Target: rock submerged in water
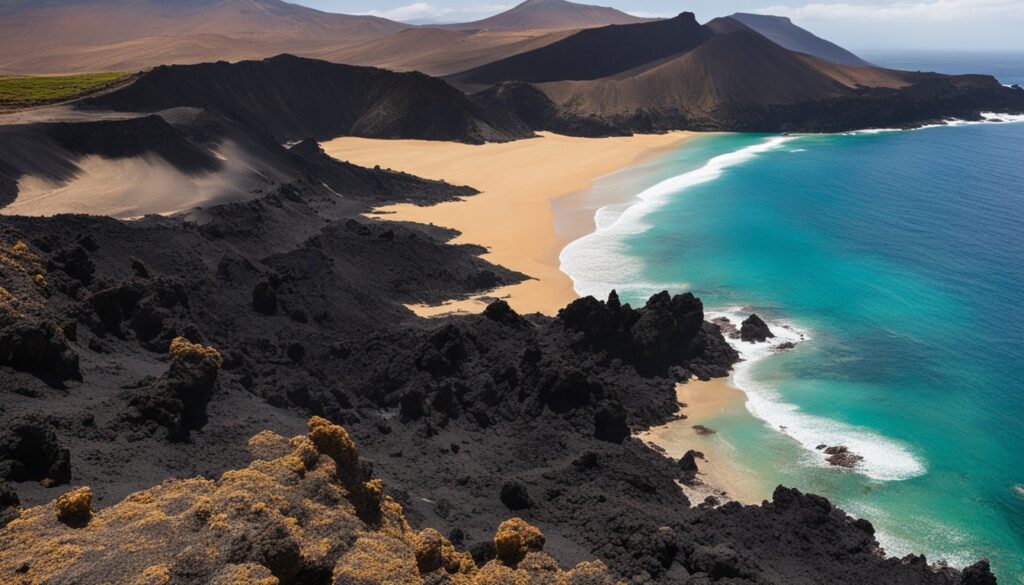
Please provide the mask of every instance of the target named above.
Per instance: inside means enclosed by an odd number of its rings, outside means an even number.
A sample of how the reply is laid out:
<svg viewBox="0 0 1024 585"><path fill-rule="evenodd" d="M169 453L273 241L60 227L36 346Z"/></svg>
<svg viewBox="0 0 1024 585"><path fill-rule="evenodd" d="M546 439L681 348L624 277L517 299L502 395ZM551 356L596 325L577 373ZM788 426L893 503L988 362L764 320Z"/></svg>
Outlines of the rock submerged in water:
<svg viewBox="0 0 1024 585"><path fill-rule="evenodd" d="M707 427L699 424L692 427L697 434L703 436L711 435L716 433L716 431Z"/></svg>
<svg viewBox="0 0 1024 585"><path fill-rule="evenodd" d="M830 465L846 468L856 468L864 459L864 457L852 452L845 446L827 446L823 444L817 446L816 449L822 451L827 455L826 460Z"/></svg>
<svg viewBox="0 0 1024 585"><path fill-rule="evenodd" d="M770 338L774 338L775 336L766 323L756 314L753 314L742 323L740 331L740 337L743 341L760 343L765 341Z"/></svg>

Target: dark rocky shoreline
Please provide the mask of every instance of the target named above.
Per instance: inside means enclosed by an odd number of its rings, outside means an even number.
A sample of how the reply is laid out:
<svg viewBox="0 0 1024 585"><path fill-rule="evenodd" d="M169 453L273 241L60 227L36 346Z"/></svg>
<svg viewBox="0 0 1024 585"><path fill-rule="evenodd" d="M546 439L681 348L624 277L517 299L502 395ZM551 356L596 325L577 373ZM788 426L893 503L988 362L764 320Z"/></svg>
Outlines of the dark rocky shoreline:
<svg viewBox="0 0 1024 585"><path fill-rule="evenodd" d="M3 429L29 424L39 439L0 454L8 462L68 451L71 482L49 489L36 480L11 484L23 507L41 504L74 486L89 486L97 509L172 477L210 477L247 464L246 439L266 429L288 436L302 433L307 416L319 415L348 426L365 460L416 529L432 527L484 564L494 553L490 543L496 525L515 514L544 530L548 551L563 565L599 558L632 583L988 583L987 564L964 573L928 565L919 558L885 559L867 521L853 519L818 497L783 488L762 506L693 507L676 484L689 472L630 437L631 433L671 419L676 411L675 380L725 375L736 357L716 326L705 322L698 298L660 294L641 308L581 298L555 318L518 315L499 301L481 315L422 321L401 304L438 301L523 278L479 259L480 248L446 244L452 234L435 228L364 220L358 214L381 202L380 197L342 199L318 183L287 184L255 200L213 207L176 218L151 218L129 223L95 217L5 218L0 234L5 252L2 282L10 297L0 331ZM216 381L209 377L213 361L178 367L167 352L177 337L218 350ZM61 361L34 362L25 343L44 343ZM7 507L5 522L18 513Z"/></svg>

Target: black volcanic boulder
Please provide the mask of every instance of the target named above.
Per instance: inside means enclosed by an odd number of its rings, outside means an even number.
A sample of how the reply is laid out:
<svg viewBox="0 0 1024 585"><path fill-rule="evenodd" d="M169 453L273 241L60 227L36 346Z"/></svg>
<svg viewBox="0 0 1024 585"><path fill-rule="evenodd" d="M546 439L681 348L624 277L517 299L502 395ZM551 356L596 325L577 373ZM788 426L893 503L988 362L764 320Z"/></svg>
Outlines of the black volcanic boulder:
<svg viewBox="0 0 1024 585"><path fill-rule="evenodd" d="M505 506L511 510L516 511L526 509L533 506L533 501L524 485L517 481L513 481L504 484L501 489L500 495L500 499Z"/></svg>
<svg viewBox="0 0 1024 585"><path fill-rule="evenodd" d="M524 319L509 306L507 302L503 300L499 300L492 303L484 310L483 315L490 320L511 325L521 325L525 323Z"/></svg>
<svg viewBox="0 0 1024 585"><path fill-rule="evenodd" d="M728 370L736 359L735 352L716 352L715 356L706 356L705 351L709 346L717 348L723 345L710 337L721 337L721 331L716 327L705 328L702 302L689 293L673 297L664 291L651 297L643 308L637 309L621 304L614 290L606 304L592 297L578 299L559 312L558 319L568 330L582 334L577 345L582 349L606 352L629 363L645 376L663 375L673 366L688 366L695 361L709 367L708 357L721 362L721 368L710 368L715 372Z"/></svg>
<svg viewBox="0 0 1024 585"><path fill-rule="evenodd" d="M627 413L619 403L609 403L599 407L594 416L595 438L610 443L620 444L631 435L627 420Z"/></svg>
<svg viewBox="0 0 1024 585"><path fill-rule="evenodd" d="M19 370L37 373L44 378L66 379L80 379L79 356L71 347L63 329L46 318L34 316L21 316L8 320L0 316L0 364Z"/></svg>
<svg viewBox="0 0 1024 585"><path fill-rule="evenodd" d="M15 482L38 481L47 487L51 487L67 483L71 478L70 452L60 444L54 430L50 424L36 417L31 417L22 420L0 434L0 479Z"/></svg>
<svg viewBox="0 0 1024 585"><path fill-rule="evenodd" d="M222 358L215 349L192 343L183 338L177 338L170 345L171 364L167 373L158 380L135 391L129 402L132 409L127 418L136 422L151 421L165 428L171 441L177 442L188 440L190 431L200 429L206 424L206 407L216 387Z"/></svg>
<svg viewBox="0 0 1024 585"><path fill-rule="evenodd" d="M703 453L693 450L688 450L679 461L679 468L681 471L685 480L692 481L696 476L699 470L696 460L705 458L704 457Z"/></svg>
<svg viewBox="0 0 1024 585"><path fill-rule="evenodd" d="M770 338L776 337L771 331L767 324L756 314L753 314L741 324L740 336L743 341L750 342L763 342Z"/></svg>
<svg viewBox="0 0 1024 585"><path fill-rule="evenodd" d="M169 279L137 277L98 291L85 299L85 306L92 310L83 315L84 323L98 336L112 335L124 339L132 332L139 343L151 351L162 352L174 338L185 333L191 326L189 319L189 300L185 287L180 283Z"/></svg>
<svg viewBox="0 0 1024 585"><path fill-rule="evenodd" d="M275 315L278 310L278 301L276 292L269 282L260 282L254 289L252 293L252 307L255 312L265 315Z"/></svg>
<svg viewBox="0 0 1024 585"><path fill-rule="evenodd" d="M18 507L20 506L20 500L17 494L9 484L0 482L0 530L4 527L19 515Z"/></svg>
<svg viewBox="0 0 1024 585"><path fill-rule="evenodd" d="M982 560L964 569L961 578L961 585L997 585L997 578L992 574L989 562L988 560Z"/></svg>

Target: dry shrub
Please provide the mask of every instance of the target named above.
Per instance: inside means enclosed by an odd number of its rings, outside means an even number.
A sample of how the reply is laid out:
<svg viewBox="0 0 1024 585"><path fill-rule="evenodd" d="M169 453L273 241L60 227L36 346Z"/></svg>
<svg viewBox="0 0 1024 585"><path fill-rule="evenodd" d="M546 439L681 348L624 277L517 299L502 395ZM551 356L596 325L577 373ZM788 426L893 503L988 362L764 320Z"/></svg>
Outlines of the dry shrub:
<svg viewBox="0 0 1024 585"><path fill-rule="evenodd" d="M192 362L201 362L207 360L215 362L219 368L222 363L222 358L220 353L214 348L192 343L183 337L177 337L171 343L169 352L173 361Z"/></svg>

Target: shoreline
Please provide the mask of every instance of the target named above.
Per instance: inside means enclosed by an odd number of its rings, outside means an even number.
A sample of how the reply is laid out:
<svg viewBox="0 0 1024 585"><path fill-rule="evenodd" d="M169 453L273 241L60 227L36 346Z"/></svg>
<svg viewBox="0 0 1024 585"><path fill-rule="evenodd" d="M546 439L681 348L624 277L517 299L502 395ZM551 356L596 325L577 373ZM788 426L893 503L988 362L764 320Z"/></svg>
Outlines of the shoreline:
<svg viewBox="0 0 1024 585"><path fill-rule="evenodd" d="M482 311L495 297L505 299L519 313L537 312L552 315L578 297L572 279L561 271L560 252L570 243L597 230L595 215L574 209L586 199L580 196L600 179L646 161L666 151L678 148L699 134L689 132L594 139L542 133L539 138L508 143L480 145L406 140L386 140L345 137L321 144L331 157L371 168L376 165L450 183L468 185L481 191L475 196L427 207L404 203L376 208L371 216L388 221L407 221L451 228L461 232L451 243L481 245L487 249L483 259L527 275L530 279L479 295L435 305L412 305L408 307L421 317ZM667 455L677 459L691 449L705 453L695 486L680 485L695 506L712 494L721 500L755 504L768 497L751 472L730 464L732 447L712 435L697 435L692 426L712 421L723 414L745 409L747 395L731 383L731 377L677 385L677 398L686 417L642 432L635 436ZM553 208L556 201L563 203L557 218ZM564 163L568 151L577 162ZM494 218L504 218L495 226Z"/></svg>
<svg viewBox="0 0 1024 585"><path fill-rule="evenodd" d="M451 228L461 233L451 243L483 245L487 250L482 259L528 276L527 280L464 299L457 299L438 305L409 305L410 310L423 317L482 311L493 299L505 299L517 312L553 315L578 297L572 280L560 270L559 254L566 245L594 230L594 217L577 218L556 228L552 202L589 189L598 179L680 146L700 134L692 132L674 132L665 134L593 139L539 133L539 138L481 145L411 140L384 140L346 137L325 142L321 145L331 157L367 167L375 165L478 189L481 193L461 200L424 207L407 203L378 207L372 217L394 221L407 221ZM572 163L565 163L566 154L572 155Z"/></svg>
<svg viewBox="0 0 1024 585"><path fill-rule="evenodd" d="M697 459L698 472L693 485L679 484L694 505L701 503L705 497L714 496L725 502L732 501L755 505L772 496L756 479L756 474L735 464L735 459L732 455L733 447L721 440L716 433L700 434L695 427L699 425L714 431L716 418L745 411L747 398L746 393L732 384L732 376L704 381L694 380L676 386L677 400L680 404L679 414L687 416L633 435L657 451L678 460L691 449L704 454L704 460Z"/></svg>

